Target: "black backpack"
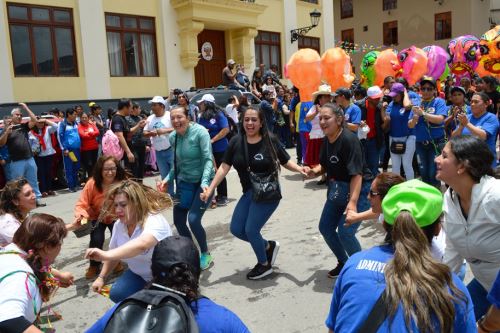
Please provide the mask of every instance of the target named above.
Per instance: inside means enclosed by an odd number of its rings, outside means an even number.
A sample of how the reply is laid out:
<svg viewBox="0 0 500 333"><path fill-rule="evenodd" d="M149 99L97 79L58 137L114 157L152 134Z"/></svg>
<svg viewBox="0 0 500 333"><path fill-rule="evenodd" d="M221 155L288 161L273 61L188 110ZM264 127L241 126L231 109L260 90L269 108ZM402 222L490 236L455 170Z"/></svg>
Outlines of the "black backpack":
<svg viewBox="0 0 500 333"><path fill-rule="evenodd" d="M117 308L109 320L104 330L105 333L121 333L125 332L136 333L144 333L142 332L154 333L158 332L165 333L200 333L192 311L184 298L176 292L167 290L160 290L144 289L125 299Z"/></svg>

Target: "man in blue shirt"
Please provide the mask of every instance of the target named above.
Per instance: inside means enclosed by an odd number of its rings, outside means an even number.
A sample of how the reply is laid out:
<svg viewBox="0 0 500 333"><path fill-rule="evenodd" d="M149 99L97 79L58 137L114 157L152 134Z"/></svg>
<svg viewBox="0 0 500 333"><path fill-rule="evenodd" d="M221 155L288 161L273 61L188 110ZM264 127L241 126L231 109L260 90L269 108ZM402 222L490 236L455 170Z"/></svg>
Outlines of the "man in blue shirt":
<svg viewBox="0 0 500 333"><path fill-rule="evenodd" d="M272 98L272 92L268 90L266 90L262 92L262 100L260 105L260 109L263 111L265 118L267 127L270 132L273 133L276 120L275 111L277 109L277 105L274 98Z"/></svg>
<svg viewBox="0 0 500 333"><path fill-rule="evenodd" d="M495 332L500 331L500 270L497 275L496 279L490 291L487 296L492 305L488 311L486 315L479 319L477 323L478 325L478 333L482 333Z"/></svg>
<svg viewBox="0 0 500 333"><path fill-rule="evenodd" d="M352 94L350 90L346 88L339 88L335 93L335 102L340 106L341 106L344 111L346 124L347 128L356 133L357 133L361 120L361 110L356 104L352 103L351 98L352 98Z"/></svg>

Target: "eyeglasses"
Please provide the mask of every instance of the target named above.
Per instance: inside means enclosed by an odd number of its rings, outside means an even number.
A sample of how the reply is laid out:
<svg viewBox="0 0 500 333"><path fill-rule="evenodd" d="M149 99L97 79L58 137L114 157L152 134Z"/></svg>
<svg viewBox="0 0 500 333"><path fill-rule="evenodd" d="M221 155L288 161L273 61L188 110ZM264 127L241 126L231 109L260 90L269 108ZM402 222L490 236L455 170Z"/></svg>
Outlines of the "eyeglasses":
<svg viewBox="0 0 500 333"><path fill-rule="evenodd" d="M117 167L112 167L110 168L103 168L103 171L106 172L113 172L117 170Z"/></svg>
<svg viewBox="0 0 500 333"><path fill-rule="evenodd" d="M427 88L423 87L425 88L421 88L421 91L430 91L428 92L434 91L434 88Z"/></svg>
<svg viewBox="0 0 500 333"><path fill-rule="evenodd" d="M381 194L382 193L376 192L370 189L369 193L371 197L372 196L377 196Z"/></svg>

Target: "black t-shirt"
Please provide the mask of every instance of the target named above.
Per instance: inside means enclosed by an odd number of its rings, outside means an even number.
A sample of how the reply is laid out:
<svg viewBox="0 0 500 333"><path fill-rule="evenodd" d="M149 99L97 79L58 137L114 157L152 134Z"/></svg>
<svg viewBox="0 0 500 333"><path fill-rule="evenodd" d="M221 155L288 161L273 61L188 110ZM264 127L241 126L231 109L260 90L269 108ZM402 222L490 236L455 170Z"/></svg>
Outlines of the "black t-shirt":
<svg viewBox="0 0 500 333"><path fill-rule="evenodd" d="M320 153L320 163L327 172L328 178L338 180L336 181L350 182L352 176L359 175L363 175L365 179L367 178L365 163L361 144L356 134L348 130L343 130L340 135L334 143L329 143L327 137L324 138Z"/></svg>
<svg viewBox="0 0 500 333"><path fill-rule="evenodd" d="M487 92L487 94L491 100L491 104L487 107L488 112L492 113L496 115L497 105L497 104L500 100L500 93L496 90L495 90L491 92Z"/></svg>
<svg viewBox="0 0 500 333"><path fill-rule="evenodd" d="M28 133L30 129L28 123L23 123L16 126L9 135L7 139L7 145L10 158L12 161L16 161L30 158L33 156L30 144L28 140Z"/></svg>
<svg viewBox="0 0 500 333"><path fill-rule="evenodd" d="M151 141L143 135L143 128L138 127L140 128L133 134L131 138L131 142L132 146L144 147L145 146ZM129 115L131 116L126 117L127 122L130 128L131 128L137 125L142 119L140 116Z"/></svg>
<svg viewBox="0 0 500 333"><path fill-rule="evenodd" d="M125 139L130 146L131 141L130 132L130 128L128 123L125 117L118 114L115 114L112 119L111 130L116 133L117 132L122 132Z"/></svg>
<svg viewBox="0 0 500 333"><path fill-rule="evenodd" d="M228 146L223 159L224 163L234 166L238 173L242 187L244 192L248 191L251 187L250 179L244 154L245 151L243 142L243 138L240 134L231 139ZM268 147L266 147L263 140L262 140L254 144L248 144L248 161L250 165L250 171L257 173L271 173L275 164L273 161L271 153ZM289 161L290 157L286 150L281 145L275 137L270 137L280 163L283 165Z"/></svg>

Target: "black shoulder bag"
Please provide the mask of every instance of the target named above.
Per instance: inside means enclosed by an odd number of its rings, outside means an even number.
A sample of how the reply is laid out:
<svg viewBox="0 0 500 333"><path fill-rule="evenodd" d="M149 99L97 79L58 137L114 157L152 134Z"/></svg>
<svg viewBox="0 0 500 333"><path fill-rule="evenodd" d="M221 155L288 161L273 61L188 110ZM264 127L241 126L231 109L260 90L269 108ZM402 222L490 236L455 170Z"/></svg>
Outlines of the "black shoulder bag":
<svg viewBox="0 0 500 333"><path fill-rule="evenodd" d="M381 324L384 322L388 315L387 310L386 298L385 294L385 290L384 290L373 307L367 318L357 331L360 333L376 333Z"/></svg>
<svg viewBox="0 0 500 333"><path fill-rule="evenodd" d="M250 166L248 154L248 150L247 139L245 135L242 136L244 149L244 153L245 161L247 165L247 171L248 171L252 189L253 191L252 199L256 202L273 202L282 199L277 169L275 168L269 173L256 173L251 171Z"/></svg>
<svg viewBox="0 0 500 333"><path fill-rule="evenodd" d="M397 142L393 140L392 141L390 145L390 152L397 155L401 155L405 154L406 150L406 142L408 138L408 135L405 140L406 141L398 142Z"/></svg>

